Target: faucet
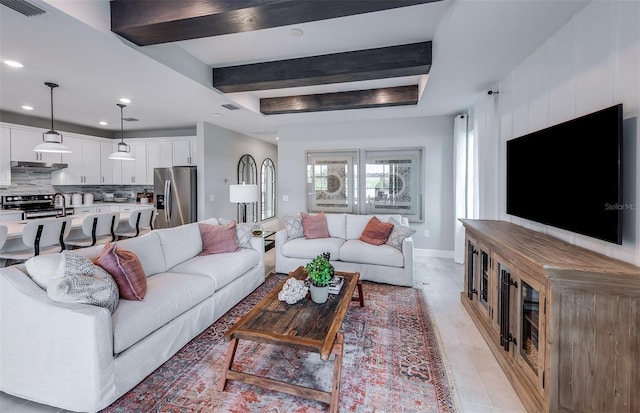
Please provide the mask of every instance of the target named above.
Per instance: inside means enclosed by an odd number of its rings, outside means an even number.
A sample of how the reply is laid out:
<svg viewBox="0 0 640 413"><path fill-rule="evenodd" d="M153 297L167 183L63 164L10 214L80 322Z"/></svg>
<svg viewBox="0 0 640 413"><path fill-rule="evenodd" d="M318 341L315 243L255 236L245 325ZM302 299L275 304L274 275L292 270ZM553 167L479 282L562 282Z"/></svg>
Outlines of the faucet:
<svg viewBox="0 0 640 413"><path fill-rule="evenodd" d="M62 204L62 210L61 217L66 217L66 203L64 195L61 193L55 193L52 199L52 205L54 205L55 207L56 198L59 194L61 196Z"/></svg>

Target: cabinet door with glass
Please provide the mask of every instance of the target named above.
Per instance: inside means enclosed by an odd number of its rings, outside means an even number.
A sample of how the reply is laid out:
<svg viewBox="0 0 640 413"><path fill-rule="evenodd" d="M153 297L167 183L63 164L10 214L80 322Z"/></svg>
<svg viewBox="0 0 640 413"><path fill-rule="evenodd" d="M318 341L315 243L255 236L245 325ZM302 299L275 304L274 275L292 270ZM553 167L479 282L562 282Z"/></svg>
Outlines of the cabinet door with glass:
<svg viewBox="0 0 640 413"><path fill-rule="evenodd" d="M464 289L466 297L471 301L477 299L479 280L478 251L478 243L475 238L468 236L466 238L466 251Z"/></svg>
<svg viewBox="0 0 640 413"><path fill-rule="evenodd" d="M477 285L477 301L480 311L486 315L489 319L493 319L494 306L492 299L493 290L491 290L490 285L493 285L493 260L489 247L481 242L479 242L478 245L477 264L478 268Z"/></svg>
<svg viewBox="0 0 640 413"><path fill-rule="evenodd" d="M542 395L545 385L545 365L546 319L546 297L544 285L534 278L519 270L518 275L518 333L517 350L514 354L515 360L536 389Z"/></svg>
<svg viewBox="0 0 640 413"><path fill-rule="evenodd" d="M496 296L494 317L492 322L492 326L499 336L499 344L502 349L512 355L514 354L514 346L518 345L517 334L517 312L518 284L513 265L499 255L494 254L493 258L496 271L496 281L493 285L493 293Z"/></svg>

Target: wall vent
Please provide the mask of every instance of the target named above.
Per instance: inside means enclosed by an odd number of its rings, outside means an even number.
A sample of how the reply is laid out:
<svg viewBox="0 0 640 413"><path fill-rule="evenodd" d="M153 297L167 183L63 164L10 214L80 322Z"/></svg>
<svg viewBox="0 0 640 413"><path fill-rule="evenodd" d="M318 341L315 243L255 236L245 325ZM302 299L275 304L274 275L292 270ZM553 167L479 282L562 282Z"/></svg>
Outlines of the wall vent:
<svg viewBox="0 0 640 413"><path fill-rule="evenodd" d="M135 122L139 121L139 119L131 117L126 117L128 118L123 118L124 121L131 122Z"/></svg>
<svg viewBox="0 0 640 413"><path fill-rule="evenodd" d="M28 17L31 17L47 13L44 10L24 0L0 0L0 4L12 9L17 12L22 14Z"/></svg>
<svg viewBox="0 0 640 413"><path fill-rule="evenodd" d="M222 104L221 106L229 110L238 110L241 108L237 106L232 104Z"/></svg>

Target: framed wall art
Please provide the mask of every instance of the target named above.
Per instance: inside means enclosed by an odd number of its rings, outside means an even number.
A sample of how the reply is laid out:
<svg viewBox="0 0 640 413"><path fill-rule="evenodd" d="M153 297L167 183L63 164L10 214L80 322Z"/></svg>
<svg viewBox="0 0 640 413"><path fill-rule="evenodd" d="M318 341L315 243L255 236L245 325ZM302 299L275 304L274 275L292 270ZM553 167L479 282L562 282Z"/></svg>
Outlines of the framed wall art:
<svg viewBox="0 0 640 413"><path fill-rule="evenodd" d="M408 218L410 222L423 222L423 178L422 166L423 152L422 148L409 148L394 150L363 150L364 161L363 184L364 213L371 214L400 214Z"/></svg>
<svg viewBox="0 0 640 413"><path fill-rule="evenodd" d="M356 213L357 199L357 185L358 151L354 150L347 151L306 151L307 165L307 211L312 212L335 212Z"/></svg>

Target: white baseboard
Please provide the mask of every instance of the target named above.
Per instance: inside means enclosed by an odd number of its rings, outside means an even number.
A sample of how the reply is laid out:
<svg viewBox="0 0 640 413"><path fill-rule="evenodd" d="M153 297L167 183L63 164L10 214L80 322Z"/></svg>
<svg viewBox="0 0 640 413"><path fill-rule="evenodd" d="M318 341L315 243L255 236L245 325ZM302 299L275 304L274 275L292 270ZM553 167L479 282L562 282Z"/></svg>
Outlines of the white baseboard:
<svg viewBox="0 0 640 413"><path fill-rule="evenodd" d="M430 257L443 258L454 259L454 250L442 250L424 249L414 248L414 255L421 257Z"/></svg>

